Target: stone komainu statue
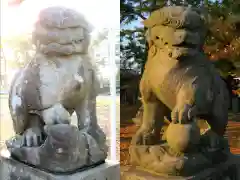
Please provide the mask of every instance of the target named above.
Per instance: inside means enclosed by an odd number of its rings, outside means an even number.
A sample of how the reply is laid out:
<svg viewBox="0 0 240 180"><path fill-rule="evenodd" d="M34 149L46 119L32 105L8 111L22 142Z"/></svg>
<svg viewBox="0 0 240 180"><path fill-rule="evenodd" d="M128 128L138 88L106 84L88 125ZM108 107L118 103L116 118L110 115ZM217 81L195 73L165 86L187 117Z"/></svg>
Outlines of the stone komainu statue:
<svg viewBox="0 0 240 180"><path fill-rule="evenodd" d="M189 7L177 7L165 7L152 13L151 17L144 21L144 25L148 28L147 39L149 46L148 58L146 63L145 68L140 84L140 89L142 97L142 101L144 110L143 115L142 125L137 134L138 142L144 135L149 135L152 130L158 128L156 121L160 121L164 119L163 117L171 113L171 120L174 122L185 123L191 121L195 118L204 119L208 122L212 130L221 136L224 134L228 119L228 93L225 84L221 79L214 66L203 52L202 48L204 43L206 30L204 18L196 11Z"/></svg>
<svg viewBox="0 0 240 180"><path fill-rule="evenodd" d="M92 167L104 162L107 156L106 136L97 123L96 108L96 98L99 88L99 83L96 74L95 68L88 51L90 40L91 25L87 22L81 14L71 9L60 7L50 7L42 10L39 14L39 18L32 33L32 40L36 47L36 52L35 56L15 77L12 83L9 96L9 107L13 122L13 126L17 135L6 143L7 147L11 153L11 157L44 170L50 171L54 173L67 173L86 168ZM75 112L77 116L78 127L71 125L71 115Z"/></svg>
<svg viewBox="0 0 240 180"><path fill-rule="evenodd" d="M50 7L43 10L39 14L39 18L35 25L35 28L32 34L32 40L36 47L36 55L15 77L12 84L9 97L9 106L13 121L13 126L16 133L25 137L25 145L29 146L38 145L43 138L43 126L54 124L68 124L70 121L70 117L75 110L77 116L79 129L87 128L89 132L95 133L94 137L99 140L105 137L98 127L96 113L96 97L98 92L99 84L97 79L93 61L89 55L88 51L90 40L90 34L92 30L92 26L87 22L81 14L71 9L60 7Z"/></svg>
<svg viewBox="0 0 240 180"><path fill-rule="evenodd" d="M195 173L205 168L223 157L217 153L225 149L228 151L228 146L223 138L228 120L228 114L229 98L226 86L214 66L203 52L203 48L206 32L206 21L200 12L190 7L173 6L162 8L153 12L148 19L144 21L144 25L148 28L147 33L147 40L149 47L148 56L144 71L140 84L140 90L143 110L140 118L140 126L132 140L130 148L130 155L132 163L139 165L154 172L179 175ZM172 120L165 133L166 143L161 143L160 133L166 119ZM201 135L201 125L206 125L210 126L206 132ZM208 152L215 152L207 156Z"/></svg>

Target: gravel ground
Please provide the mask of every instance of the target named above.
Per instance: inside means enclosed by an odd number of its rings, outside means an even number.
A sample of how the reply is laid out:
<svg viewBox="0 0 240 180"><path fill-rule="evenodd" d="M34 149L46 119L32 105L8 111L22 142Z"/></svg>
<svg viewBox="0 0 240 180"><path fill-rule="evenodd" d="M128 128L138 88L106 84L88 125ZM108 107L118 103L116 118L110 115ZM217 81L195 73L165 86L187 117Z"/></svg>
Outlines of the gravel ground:
<svg viewBox="0 0 240 180"><path fill-rule="evenodd" d="M106 134L107 136L107 144L110 145L111 133L110 122L111 124L110 115L110 104L111 102L109 96L99 96L97 100L97 109L98 121L100 126ZM1 96L0 101L0 114L1 112L0 120L0 145L4 143L4 141L10 138L14 135L14 132L12 127L12 123L10 115L8 108L8 100L6 96ZM119 127L120 119L120 112L119 97L117 97L116 112L117 127L116 131L117 135L117 150L116 148L117 154L117 159L120 160L119 158L120 150L119 145L120 147L120 137L119 133L120 129ZM76 125L76 117L74 114L72 118L72 123ZM109 150L110 152L110 147Z"/></svg>

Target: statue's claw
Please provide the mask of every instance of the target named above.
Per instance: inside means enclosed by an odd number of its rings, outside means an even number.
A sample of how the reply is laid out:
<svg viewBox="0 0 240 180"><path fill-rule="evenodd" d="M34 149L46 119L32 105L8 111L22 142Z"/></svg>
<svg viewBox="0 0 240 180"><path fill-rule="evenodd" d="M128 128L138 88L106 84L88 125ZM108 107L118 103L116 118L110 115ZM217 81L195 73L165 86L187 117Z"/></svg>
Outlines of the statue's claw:
<svg viewBox="0 0 240 180"><path fill-rule="evenodd" d="M40 146L41 142L42 144L43 138L43 134L40 128L36 127L32 128L27 129L23 136L24 136L23 141L24 139L24 146L32 147L33 146Z"/></svg>
<svg viewBox="0 0 240 180"><path fill-rule="evenodd" d="M192 116L191 110L191 106L187 104L188 105L184 105L184 107L179 107L177 106L172 110L171 117L173 123L178 123L183 124L187 123L191 121L193 117Z"/></svg>

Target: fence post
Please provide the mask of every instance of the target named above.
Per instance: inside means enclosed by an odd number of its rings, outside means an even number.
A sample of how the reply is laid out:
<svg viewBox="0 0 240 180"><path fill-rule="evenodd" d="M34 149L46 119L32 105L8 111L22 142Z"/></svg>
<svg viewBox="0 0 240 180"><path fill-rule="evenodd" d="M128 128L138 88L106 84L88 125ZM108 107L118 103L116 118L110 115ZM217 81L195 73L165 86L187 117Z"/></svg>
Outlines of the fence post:
<svg viewBox="0 0 240 180"><path fill-rule="evenodd" d="M112 161L116 161L117 160L116 155L116 115L116 75L115 68L116 70L115 53L115 34L113 29L111 27L109 34L109 39L108 37L109 45L109 60L111 69L110 82L110 86L111 102L110 111L111 131L111 135L110 140L111 138L110 153L111 159Z"/></svg>

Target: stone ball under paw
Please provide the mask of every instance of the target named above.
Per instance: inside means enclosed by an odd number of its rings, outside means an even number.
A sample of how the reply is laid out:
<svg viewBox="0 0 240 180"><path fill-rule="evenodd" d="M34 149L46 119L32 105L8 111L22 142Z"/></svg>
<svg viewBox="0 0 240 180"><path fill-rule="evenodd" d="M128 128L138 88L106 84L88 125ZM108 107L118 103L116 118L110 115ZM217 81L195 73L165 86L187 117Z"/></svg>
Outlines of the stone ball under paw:
<svg viewBox="0 0 240 180"><path fill-rule="evenodd" d="M176 124L170 123L166 131L166 139L168 144L171 148L177 152L184 152L193 145L195 145L199 143L200 139L200 130L196 124L195 123L187 124Z"/></svg>
<svg viewBox="0 0 240 180"><path fill-rule="evenodd" d="M61 124L70 124L71 122L71 116L69 112L63 107L63 105L58 103L47 109L43 111L42 112L43 119L46 125Z"/></svg>

